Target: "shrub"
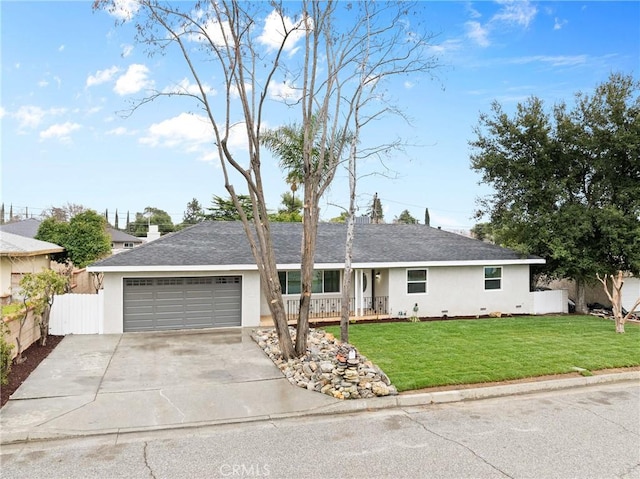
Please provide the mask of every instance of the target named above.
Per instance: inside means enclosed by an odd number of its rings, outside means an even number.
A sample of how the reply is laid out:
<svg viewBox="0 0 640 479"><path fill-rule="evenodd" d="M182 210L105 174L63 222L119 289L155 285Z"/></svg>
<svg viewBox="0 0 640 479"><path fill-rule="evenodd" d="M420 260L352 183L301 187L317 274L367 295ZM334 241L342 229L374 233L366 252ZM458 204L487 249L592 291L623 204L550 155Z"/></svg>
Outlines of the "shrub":
<svg viewBox="0 0 640 479"><path fill-rule="evenodd" d="M4 386L4 385L8 384L8 379L11 368L12 356L12 351L14 347L14 344L7 342L6 338L8 334L8 326L0 319L0 384Z"/></svg>

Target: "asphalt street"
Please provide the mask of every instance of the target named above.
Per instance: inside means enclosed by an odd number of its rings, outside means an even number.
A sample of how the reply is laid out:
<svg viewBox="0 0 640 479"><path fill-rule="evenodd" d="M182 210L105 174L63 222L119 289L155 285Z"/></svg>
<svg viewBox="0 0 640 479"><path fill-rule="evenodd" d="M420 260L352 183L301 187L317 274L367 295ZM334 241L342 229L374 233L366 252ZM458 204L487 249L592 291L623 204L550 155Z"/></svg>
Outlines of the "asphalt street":
<svg viewBox="0 0 640 479"><path fill-rule="evenodd" d="M8 445L2 447L0 477L8 478L236 478L240 477L303 478L607 478L640 479L640 384L635 381L591 386L536 394L424 406L386 409L373 412L306 417L152 432L111 435Z"/></svg>

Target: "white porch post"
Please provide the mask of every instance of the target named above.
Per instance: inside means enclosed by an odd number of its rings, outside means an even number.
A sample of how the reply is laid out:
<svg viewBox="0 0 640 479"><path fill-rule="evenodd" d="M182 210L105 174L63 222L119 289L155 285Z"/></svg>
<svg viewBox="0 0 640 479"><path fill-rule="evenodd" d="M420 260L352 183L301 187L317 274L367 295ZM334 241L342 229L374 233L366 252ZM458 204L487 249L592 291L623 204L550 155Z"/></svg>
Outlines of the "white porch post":
<svg viewBox="0 0 640 479"><path fill-rule="evenodd" d="M354 270L354 303L353 305L354 309L353 313L356 318L358 317L358 301L359 281L359 277L358 270Z"/></svg>
<svg viewBox="0 0 640 479"><path fill-rule="evenodd" d="M355 275L354 282L354 313L355 317L359 317L363 316L364 306L364 294L362 285L364 284L363 272L362 268L354 271Z"/></svg>

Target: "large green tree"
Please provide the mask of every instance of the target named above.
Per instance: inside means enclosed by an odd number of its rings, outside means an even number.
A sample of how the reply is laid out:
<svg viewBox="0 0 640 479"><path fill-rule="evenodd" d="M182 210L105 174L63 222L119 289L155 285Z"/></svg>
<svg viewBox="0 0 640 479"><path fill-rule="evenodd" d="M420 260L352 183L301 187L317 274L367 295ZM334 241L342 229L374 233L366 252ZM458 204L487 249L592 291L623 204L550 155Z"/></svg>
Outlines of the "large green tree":
<svg viewBox="0 0 640 479"><path fill-rule="evenodd" d="M107 230L107 223L104 217L92 210L86 210L72 217L68 222L60 221L54 217L43 220L39 227L38 232L35 238L44 241L55 243L65 248L64 252L58 255L54 255L55 260L60 262L71 261L77 268L83 268L95 261L110 254L111 250L111 240Z"/></svg>
<svg viewBox="0 0 640 479"><path fill-rule="evenodd" d="M372 202L368 210L367 209L367 214L373 224L377 224L384 223L384 217L382 204L376 192L373 197Z"/></svg>
<svg viewBox="0 0 640 479"><path fill-rule="evenodd" d="M205 219L216 221L241 221L241 216L236 207L236 204L232 198L226 199L216 195L214 195L212 200L211 207L207 208L208 213L204 215ZM253 211L250 197L246 195L237 194L237 202L248 219L253 219Z"/></svg>
<svg viewBox="0 0 640 479"><path fill-rule="evenodd" d="M527 254L536 254L548 261L541 272L549 276L574 279L577 285L576 307L580 311L586 310L584 286L596 280L596 274L611 274L619 270L640 273L640 83L630 75L612 74L607 81L597 86L592 94L577 93L571 106L562 101L547 112L542 100L532 96L526 103L518 104L514 114L508 115L499 103L494 102L490 114L482 114L475 132L477 138L470 143L474 150L471 159L472 168L481 173L483 181L493 187L494 193L480 200L479 217L488 216L495 242Z"/></svg>
<svg viewBox="0 0 640 479"><path fill-rule="evenodd" d="M394 219L394 223L401 224L417 224L418 220L410 214L410 212L406 209L405 209L395 218Z"/></svg>
<svg viewBox="0 0 640 479"><path fill-rule="evenodd" d="M179 230L198 223L203 221L206 219L205 216L204 209L197 198L193 198L187 205L186 209L183 215L183 218L181 223L175 226L175 230Z"/></svg>
<svg viewBox="0 0 640 479"><path fill-rule="evenodd" d="M149 229L149 225L157 225L160 233L163 234L173 232L175 228L170 215L165 211L161 209L153 207L146 207L143 212L136 212L135 221L129 223L128 232L134 235L142 237L146 235Z"/></svg>
<svg viewBox="0 0 640 479"><path fill-rule="evenodd" d="M296 198L293 192L286 192L281 195L281 206L276 213L269 215L269 220L275 222L302 222L302 216L301 212L303 208L303 204L301 198Z"/></svg>

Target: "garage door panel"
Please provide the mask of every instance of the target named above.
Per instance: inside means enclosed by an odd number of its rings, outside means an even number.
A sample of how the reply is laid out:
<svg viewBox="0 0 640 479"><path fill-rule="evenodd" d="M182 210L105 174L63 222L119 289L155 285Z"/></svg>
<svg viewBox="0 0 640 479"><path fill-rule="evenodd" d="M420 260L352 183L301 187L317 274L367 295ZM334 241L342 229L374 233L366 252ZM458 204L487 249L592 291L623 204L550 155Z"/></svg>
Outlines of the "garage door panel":
<svg viewBox="0 0 640 479"><path fill-rule="evenodd" d="M225 277L147 278L128 278L124 280L124 331L141 331L164 330L235 326L241 326L241 313L242 293L241 276Z"/></svg>

